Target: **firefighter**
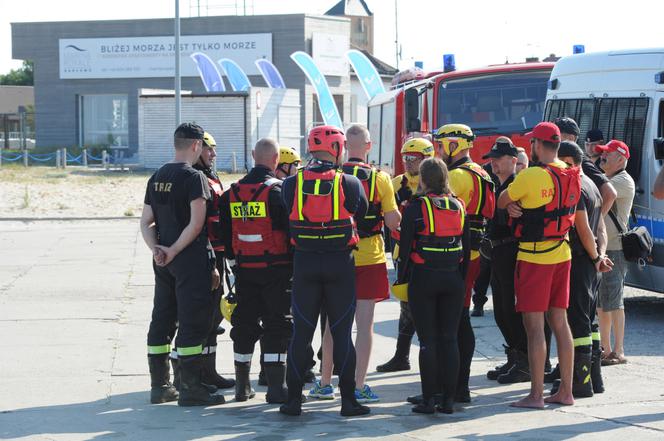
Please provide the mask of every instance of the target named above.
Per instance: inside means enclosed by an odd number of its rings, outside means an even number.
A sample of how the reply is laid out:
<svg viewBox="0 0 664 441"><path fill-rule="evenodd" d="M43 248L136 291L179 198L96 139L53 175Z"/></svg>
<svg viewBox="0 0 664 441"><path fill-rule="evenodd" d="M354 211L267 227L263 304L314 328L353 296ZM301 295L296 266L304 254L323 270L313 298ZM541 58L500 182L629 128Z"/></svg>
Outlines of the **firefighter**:
<svg viewBox="0 0 664 441"><path fill-rule="evenodd" d="M148 358L152 383L151 402L155 403L178 400L180 406L224 404L224 396L211 394L201 381L204 359L202 355L203 347L212 325L213 291L217 287L213 282L219 283L219 275L215 265L214 253L207 236L205 225L206 201L210 199L209 186L204 175L192 167L201 154L204 132L200 126L192 123L183 123L174 132L175 159L156 171L148 181L141 221L141 230L144 240L153 253L155 280L154 303L148 337ZM180 380L179 396L170 382L168 359L172 339L177 327L178 331L176 342L179 362Z"/></svg>
<svg viewBox="0 0 664 441"><path fill-rule="evenodd" d="M245 401L256 396L249 379L250 368L256 341L261 340L264 352L261 356L268 385L266 399L267 403L283 403L286 399L285 382L286 364L286 352L291 334L292 325L288 289L292 275L292 256L289 248L287 231L288 217L281 200L281 181L274 176L279 156L279 147L276 141L264 137L255 144L252 154L256 165L247 175L234 184L221 196L220 209L225 255L235 272L237 305L231 318L236 380L235 401Z"/></svg>
<svg viewBox="0 0 664 441"><path fill-rule="evenodd" d="M406 205L417 191L419 183L419 168L422 161L427 158L434 156L434 146L427 138L412 138L404 143L401 150L402 159L405 172L393 178L392 182L400 212ZM398 332L395 355L385 363L376 367L377 372L390 372L410 370L409 356L412 338L415 333L415 329L407 302L401 301L400 306L400 313L398 325ZM394 228L391 232L393 240L398 241L399 231ZM398 256L398 249L396 246L393 253L394 257Z"/></svg>
<svg viewBox="0 0 664 441"><path fill-rule="evenodd" d="M507 209L513 221L515 235L519 240L515 278L516 310L522 313L527 336L531 389L528 396L512 404L511 406L542 409L545 402L567 405L575 403L572 394L573 346L572 336L566 318L566 310L569 303L571 251L567 239L568 232L574 223L576 206L580 197L581 180L578 167L569 168L556 157L561 139L560 131L554 123L541 122L525 135L531 140L531 158L534 165L520 172L509 186L499 196L498 207ZM544 332L545 312L557 343L561 383L558 393L544 399L543 390L546 347Z"/></svg>
<svg viewBox="0 0 664 441"><path fill-rule="evenodd" d="M211 199L207 201L206 226L209 240L215 252L216 266L220 279L214 292L213 323L206 345L203 349L204 366L201 381L206 384L212 385L220 389L232 388L235 384L234 379L227 379L217 373L216 367L217 335L224 332L220 325L223 318L219 306L223 291L224 259L219 219L219 200L223 192L223 187L215 171L216 143L211 134L204 132L203 146L199 161L192 167L204 173L210 188Z"/></svg>
<svg viewBox="0 0 664 441"><path fill-rule="evenodd" d="M461 402L470 402L470 395L468 385L471 364L475 346L475 337L470 323L469 312L472 290L480 270L480 245L485 235L485 230L488 220L492 218L495 210L494 184L489 174L479 165L473 162L470 156L470 151L473 146L474 135L470 127L462 124L448 124L440 127L433 136L440 142L439 153L448 166L451 191L465 202L471 237L470 244L470 261L468 265L465 281L465 289L464 310L461 318L458 341L460 346L461 362L457 399Z"/></svg>
<svg viewBox="0 0 664 441"><path fill-rule="evenodd" d="M399 253L397 285L407 284L408 299L420 343L420 370L422 397L419 403L412 408L413 412L431 414L437 410L444 413L453 413L459 367L459 346L457 342L457 335L464 302L464 274L469 256L469 229L465 222L465 210L463 201L453 196L448 185L448 171L443 161L437 158L430 158L421 163L421 195L406 207L401 224L401 241ZM442 392L437 401L435 397Z"/></svg>
<svg viewBox="0 0 664 441"><path fill-rule="evenodd" d="M356 303L354 262L352 251L359 241L355 219L362 219L367 209L367 202L361 182L355 176L343 174L337 167L342 163L345 135L341 129L331 126L320 126L312 129L308 136L308 148L313 158L306 167L284 181L283 197L289 213L291 242L295 247L292 307L294 321L293 340L289 348L287 381L288 385L288 402L280 407L281 412L288 415L301 415L303 376L310 361L311 353L309 348L322 305L326 311L334 343L333 358L339 374L339 387L341 394L341 416L351 416L367 414L371 409L358 403L355 397L355 378L356 356L351 334Z"/></svg>
<svg viewBox="0 0 664 441"><path fill-rule="evenodd" d="M299 153L295 149L288 147L280 146L279 153L279 162L275 171L275 175L277 178L282 180L290 176L295 175L302 162Z"/></svg>

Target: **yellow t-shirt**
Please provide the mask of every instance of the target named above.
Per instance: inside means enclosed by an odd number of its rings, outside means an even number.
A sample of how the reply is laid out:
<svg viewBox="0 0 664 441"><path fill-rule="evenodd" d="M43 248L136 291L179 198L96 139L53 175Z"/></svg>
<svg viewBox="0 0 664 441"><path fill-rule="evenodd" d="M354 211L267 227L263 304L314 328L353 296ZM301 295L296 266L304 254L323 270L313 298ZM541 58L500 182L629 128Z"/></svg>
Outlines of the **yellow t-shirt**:
<svg viewBox="0 0 664 441"><path fill-rule="evenodd" d="M530 167L521 171L507 189L509 195L512 200L519 202L522 208L529 209L539 208L551 202L554 196L554 183L549 173L543 167ZM517 260L539 264L556 264L571 260L571 250L566 240L561 246L557 246L559 241L519 242L519 248L529 250L545 250L553 248L551 252L537 253L530 253L526 251L518 251ZM551 165L563 168L567 165L557 159Z"/></svg>
<svg viewBox="0 0 664 441"><path fill-rule="evenodd" d="M468 206L469 203L473 195L474 189L473 177L469 171L459 168L455 168L449 172L449 185L452 192ZM470 259L473 260L479 258L479 251L475 250L471 250L470 255Z"/></svg>
<svg viewBox="0 0 664 441"><path fill-rule="evenodd" d="M366 238L361 238L357 246L358 249L353 251L356 266L362 266L378 264L387 262L384 250L385 245L382 233ZM382 213L398 210L393 187L389 176L385 172L379 171L376 177L376 190L380 201Z"/></svg>
<svg viewBox="0 0 664 441"><path fill-rule="evenodd" d="M405 173L392 178L392 185L395 192L401 188L403 178L405 177L407 182L406 181L407 185L414 195L417 192L419 183L419 175L410 175L409 173Z"/></svg>

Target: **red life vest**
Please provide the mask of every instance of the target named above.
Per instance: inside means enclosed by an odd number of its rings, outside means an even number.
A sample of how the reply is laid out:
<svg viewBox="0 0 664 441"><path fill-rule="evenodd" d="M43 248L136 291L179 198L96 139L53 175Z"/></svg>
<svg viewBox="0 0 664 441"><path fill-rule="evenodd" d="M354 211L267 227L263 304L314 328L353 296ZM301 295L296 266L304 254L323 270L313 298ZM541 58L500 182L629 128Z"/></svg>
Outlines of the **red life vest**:
<svg viewBox="0 0 664 441"><path fill-rule="evenodd" d="M351 162L347 162L342 166L342 170L346 173L357 177L362 184L368 201L368 209L365 217L357 222L357 227L360 238L370 237L375 235L382 234L384 224L381 201L376 186L376 182L378 171L373 167L365 163Z"/></svg>
<svg viewBox="0 0 664 441"><path fill-rule="evenodd" d="M459 263L463 256L462 239L465 217L465 209L463 201L451 195L436 195L431 193L419 198L422 209L424 225L423 229L417 232L410 257L415 264L425 264L440 267L453 267Z"/></svg>
<svg viewBox="0 0 664 441"><path fill-rule="evenodd" d="M525 242L537 242L549 240L557 240L561 241L567 237L567 233L574 224L576 207L580 199L581 191L581 180L579 167L564 168L546 165L542 166L550 175L554 185L554 192L552 200L544 206L534 209L524 209L521 217L517 219L511 219L516 237ZM519 249L527 252L528 250Z"/></svg>
<svg viewBox="0 0 664 441"><path fill-rule="evenodd" d="M288 240L286 231L274 230L269 210L269 197L270 189L281 182L277 178L272 178L260 183L251 184L239 183L232 184L229 196L232 227L232 244L238 266L245 268L263 268L273 265L290 263L291 259L288 248Z"/></svg>
<svg viewBox="0 0 664 441"><path fill-rule="evenodd" d="M342 184L343 174L339 171L332 169L321 172L317 172L307 169L300 169L297 174L292 209L289 217L290 225L291 242L297 250L318 252L347 250L352 248L360 241L353 216L344 206L345 198Z"/></svg>
<svg viewBox="0 0 664 441"><path fill-rule="evenodd" d="M489 174L480 166L473 162L465 162L454 168L463 169L471 175L473 182L473 189L470 194L470 199L466 206L467 217L469 224L471 237L470 244L472 250L479 250L481 242L484 236L487 223L488 220L493 218L496 206L494 184Z"/></svg>
<svg viewBox="0 0 664 441"><path fill-rule="evenodd" d="M206 207L206 223L208 238L214 250L217 252L224 251L224 246L221 237L221 232L219 210L219 204L220 198L223 193L223 186L219 180L206 174L206 177L210 188L211 198Z"/></svg>

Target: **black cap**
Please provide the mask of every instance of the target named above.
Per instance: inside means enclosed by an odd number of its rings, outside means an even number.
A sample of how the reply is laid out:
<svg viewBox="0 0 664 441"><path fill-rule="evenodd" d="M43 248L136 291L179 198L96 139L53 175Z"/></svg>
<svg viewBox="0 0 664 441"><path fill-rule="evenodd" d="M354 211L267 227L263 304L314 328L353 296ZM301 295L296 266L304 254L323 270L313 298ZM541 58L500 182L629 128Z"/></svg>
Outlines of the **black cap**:
<svg viewBox="0 0 664 441"><path fill-rule="evenodd" d="M589 142L595 142L604 140L603 132L599 129L592 129L587 132L586 141Z"/></svg>
<svg viewBox="0 0 664 441"><path fill-rule="evenodd" d="M561 118L556 118L553 122L557 125L561 132L567 134L571 134L578 137L580 133L580 130L578 124L572 118L568 117L559 117Z"/></svg>
<svg viewBox="0 0 664 441"><path fill-rule="evenodd" d="M174 135L175 138L184 139L199 139L203 141L205 132L202 127L194 123L182 123L176 128Z"/></svg>
<svg viewBox="0 0 664 441"><path fill-rule="evenodd" d="M572 157L575 164L581 164L584 154L582 149L575 142L569 141L562 141L560 144L557 155L559 158L564 157Z"/></svg>
<svg viewBox="0 0 664 441"><path fill-rule="evenodd" d="M503 139L498 139L491 149L487 154L482 157L482 159L496 158L501 157L507 155L514 157L518 157L518 151L509 138L501 138Z"/></svg>

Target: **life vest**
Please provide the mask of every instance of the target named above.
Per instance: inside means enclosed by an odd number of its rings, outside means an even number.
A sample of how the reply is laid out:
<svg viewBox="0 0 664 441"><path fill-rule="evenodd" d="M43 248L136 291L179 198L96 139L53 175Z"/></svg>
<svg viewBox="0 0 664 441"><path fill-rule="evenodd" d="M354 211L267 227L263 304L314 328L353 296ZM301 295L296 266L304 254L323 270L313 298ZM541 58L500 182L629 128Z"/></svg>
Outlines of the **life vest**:
<svg viewBox="0 0 664 441"><path fill-rule="evenodd" d="M548 172L554 184L552 201L544 206L534 209L523 209L523 215L517 219L512 219L515 237L524 242L538 242L550 240L557 240L562 242L566 238L569 231L574 224L576 207L581 195L581 180L579 167L564 168L546 165L541 167ZM538 251L519 249L523 251L534 253L550 251L550 249Z"/></svg>
<svg viewBox="0 0 664 441"><path fill-rule="evenodd" d="M210 189L211 197L210 201L208 201L206 209L206 223L208 238L214 250L217 252L224 251L224 246L221 237L221 228L219 212L219 204L220 198L223 193L223 187L219 179L206 174L207 181Z"/></svg>
<svg viewBox="0 0 664 441"><path fill-rule="evenodd" d="M366 214L363 219L357 221L357 227L360 238L370 237L375 235L382 234L384 222L380 197L376 188L376 182L378 171L373 167L364 163L347 162L342 166L342 170L346 173L357 177L362 184L368 201L368 209Z"/></svg>
<svg viewBox="0 0 664 441"><path fill-rule="evenodd" d="M289 217L290 225L291 242L297 250L318 252L347 250L352 248L360 241L353 216L344 206L345 198L342 184L343 174L333 168L322 172L315 172L309 169L300 169L296 175L294 199Z"/></svg>
<svg viewBox="0 0 664 441"><path fill-rule="evenodd" d="M482 167L475 163L471 162L465 162L453 168L465 169L471 176L473 181L473 189L470 193L470 199L466 205L467 219L469 223L470 233L470 246L472 250L479 250L481 242L484 236L488 220L493 218L496 206L494 184L489 174Z"/></svg>
<svg viewBox="0 0 664 441"><path fill-rule="evenodd" d="M288 240L286 231L274 230L269 210L269 194L272 187L282 182L274 177L263 182L254 184L238 183L232 184L229 196L232 227L232 244L238 266L246 268L264 268L272 265L290 263L291 259L288 247Z"/></svg>
<svg viewBox="0 0 664 441"><path fill-rule="evenodd" d="M414 240L410 257L415 264L426 264L430 266L443 267L452 267L460 262L463 256L462 239L465 217L465 210L463 201L451 195L442 195L428 194L419 198L421 205L424 224L423 229L417 232Z"/></svg>

